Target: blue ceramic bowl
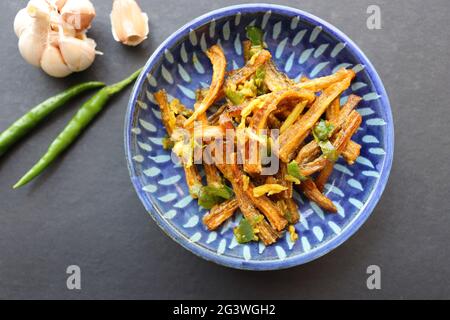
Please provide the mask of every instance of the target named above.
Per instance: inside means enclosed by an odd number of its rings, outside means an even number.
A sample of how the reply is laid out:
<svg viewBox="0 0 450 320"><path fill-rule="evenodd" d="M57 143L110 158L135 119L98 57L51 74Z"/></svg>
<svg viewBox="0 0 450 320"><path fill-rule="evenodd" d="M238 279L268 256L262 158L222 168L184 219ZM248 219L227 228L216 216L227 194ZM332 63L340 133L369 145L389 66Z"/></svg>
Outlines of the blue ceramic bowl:
<svg viewBox="0 0 450 320"><path fill-rule="evenodd" d="M371 63L354 42L332 25L310 14L293 8L266 4L247 4L224 8L204 15L192 21L171 35L151 56L134 88L129 104L125 122L125 141L126 155L132 182L140 199L151 216L170 237L195 254L207 260L234 268L254 270L267 270L287 268L305 263L324 255L341 244L353 234L369 216L379 199L387 182L393 158L393 122L387 94L380 79ZM152 94L160 89L165 89L171 97L178 97L185 105L192 106L194 102L194 92L200 86L208 86L212 73L211 66L204 52L208 47L219 42L222 46L228 59L230 69L241 67L244 63L241 41L245 39L245 27L251 23L265 30L265 39L277 65L292 78L298 78L302 75L312 78L331 74L342 67L353 68L358 74L351 88L343 96L343 101L352 92L364 98L358 109L363 117L363 124L354 139L363 146L360 158L354 166L348 166L343 160L339 161L326 189L326 193L333 201L339 210L338 214L328 214L299 194L294 195L300 206L302 221L296 226L300 236L299 240L293 244L288 237L284 237L276 244L269 247L256 243L241 245L234 239L233 228L241 218L240 213L216 232L208 232L200 220L205 213L190 196L185 182L183 170L172 161L171 154L162 148L162 138L167 134L161 122L161 116Z"/></svg>

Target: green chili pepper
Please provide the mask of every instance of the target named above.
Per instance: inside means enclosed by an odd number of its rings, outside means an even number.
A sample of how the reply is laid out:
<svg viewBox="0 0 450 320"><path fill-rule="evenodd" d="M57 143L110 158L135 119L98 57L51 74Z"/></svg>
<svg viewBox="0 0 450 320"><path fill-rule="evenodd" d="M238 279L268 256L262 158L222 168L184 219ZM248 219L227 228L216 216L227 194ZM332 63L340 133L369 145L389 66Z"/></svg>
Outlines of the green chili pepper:
<svg viewBox="0 0 450 320"><path fill-rule="evenodd" d="M253 227L249 221L245 219L241 219L239 226L234 229L234 234L238 243L242 244L250 242L255 240L255 235Z"/></svg>
<svg viewBox="0 0 450 320"><path fill-rule="evenodd" d="M246 29L246 34L247 38L251 41L253 47L254 46L263 46L263 38L264 34L262 30L260 28L253 26L248 26Z"/></svg>
<svg viewBox="0 0 450 320"><path fill-rule="evenodd" d="M226 87L225 92L226 96L230 101L233 105L237 106L241 104L242 104L245 99L244 95L241 92L227 88Z"/></svg>
<svg viewBox="0 0 450 320"><path fill-rule="evenodd" d="M68 101L86 91L106 86L105 84L100 82L88 82L73 87L55 96L48 99L35 107L11 125L10 127L0 134L0 156L7 152L10 147L11 147L45 119L48 115L67 103Z"/></svg>
<svg viewBox="0 0 450 320"><path fill-rule="evenodd" d="M64 151L69 147L96 116L103 108L113 95L118 93L134 82L141 72L141 68L128 78L116 84L103 88L83 105L74 117L68 124L62 132L50 146L47 152L39 161L14 187L15 190L27 184L40 174Z"/></svg>
<svg viewBox="0 0 450 320"><path fill-rule="evenodd" d="M266 72L264 67L259 67L256 72L254 79L255 79L255 84L257 88L257 95L261 95L267 93L267 91L264 85L265 75L266 77Z"/></svg>
<svg viewBox="0 0 450 320"><path fill-rule="evenodd" d="M336 162L338 160L339 156L339 155L337 152L337 151L333 145L329 140L325 141L322 141L317 144L320 146L320 147L325 158L332 162Z"/></svg>
<svg viewBox="0 0 450 320"><path fill-rule="evenodd" d="M322 120L314 127L313 131L313 135L316 140L316 142L325 141L329 139L334 129L334 126L326 121Z"/></svg>
<svg viewBox="0 0 450 320"><path fill-rule="evenodd" d="M229 187L225 185L222 185L218 187L206 186L202 187L199 193L198 202L200 206L206 209L210 209L214 206L232 198L233 194L233 190Z"/></svg>
<svg viewBox="0 0 450 320"><path fill-rule="evenodd" d="M302 175L298 164L294 159L293 161L288 164L287 169L288 176L294 178L292 180L296 179L298 181L295 183L303 182L301 181L306 181L308 178Z"/></svg>
<svg viewBox="0 0 450 320"><path fill-rule="evenodd" d="M234 229L234 234L236 239L238 243L243 244L253 241L257 241L258 237L255 231L255 227L256 225L264 220L264 216L260 215L259 215L253 219L247 219L243 218L240 222L238 226Z"/></svg>

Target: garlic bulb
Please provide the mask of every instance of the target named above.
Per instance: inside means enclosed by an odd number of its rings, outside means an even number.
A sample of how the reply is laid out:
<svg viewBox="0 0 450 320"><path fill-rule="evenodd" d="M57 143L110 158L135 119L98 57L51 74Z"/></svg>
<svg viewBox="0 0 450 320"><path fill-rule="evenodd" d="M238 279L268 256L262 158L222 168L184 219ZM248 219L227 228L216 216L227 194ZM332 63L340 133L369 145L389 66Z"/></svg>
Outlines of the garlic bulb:
<svg viewBox="0 0 450 320"><path fill-rule="evenodd" d="M19 39L19 50L24 59L29 63L35 66L40 67L49 75L55 77L64 77L74 72L79 72L87 69L94 61L97 53L95 41L86 37L86 32L95 16L95 10L90 0L31 0L25 9L20 10L16 16L14 23L14 30Z"/></svg>
<svg viewBox="0 0 450 320"><path fill-rule="evenodd" d="M129 46L136 46L143 42L147 37L149 32L148 19L147 14L143 13L135 0L114 0L113 7L110 17L111 17L112 31L115 40Z"/></svg>
<svg viewBox="0 0 450 320"><path fill-rule="evenodd" d="M76 30L84 30L90 28L92 20L95 18L96 14L95 9L92 3L88 0L67 0L61 10L61 15L64 21L74 26Z"/></svg>

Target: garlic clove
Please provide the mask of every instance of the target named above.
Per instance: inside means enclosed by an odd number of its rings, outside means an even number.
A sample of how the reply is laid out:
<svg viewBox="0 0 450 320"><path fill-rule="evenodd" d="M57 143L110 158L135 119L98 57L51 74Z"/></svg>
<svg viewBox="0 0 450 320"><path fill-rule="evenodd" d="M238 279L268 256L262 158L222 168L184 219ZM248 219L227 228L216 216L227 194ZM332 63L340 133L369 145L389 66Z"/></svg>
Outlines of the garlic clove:
<svg viewBox="0 0 450 320"><path fill-rule="evenodd" d="M45 19L35 18L28 27L23 30L20 36L19 41L19 50L23 58L29 63L39 68L41 58L44 50L47 45L47 42L49 30L48 22Z"/></svg>
<svg viewBox="0 0 450 320"><path fill-rule="evenodd" d="M61 36L59 42L59 47L63 58L70 70L74 72L78 72L83 71L90 67L94 61L96 53L95 49L96 45L95 41L91 39L83 40L71 37Z"/></svg>
<svg viewBox="0 0 450 320"><path fill-rule="evenodd" d="M44 50L46 46L46 41L34 33L30 30L26 29L22 34L19 40L19 50L23 58L30 64L34 66L39 67L41 58Z"/></svg>
<svg viewBox="0 0 450 320"><path fill-rule="evenodd" d="M64 5L61 9L61 15L63 20L75 27L75 29L79 30L83 30L88 29L91 25L92 20L96 17L96 12L94 7L90 0L66 0Z"/></svg>
<svg viewBox="0 0 450 320"><path fill-rule="evenodd" d="M51 14L53 10L50 4L45 0L30 0L26 8L29 15L34 18L42 18L49 19Z"/></svg>
<svg viewBox="0 0 450 320"><path fill-rule="evenodd" d="M112 32L115 40L129 46L136 46L146 40L149 32L148 19L147 14L143 13L139 6L135 0L114 0L113 7L110 17L112 26Z"/></svg>
<svg viewBox="0 0 450 320"><path fill-rule="evenodd" d="M54 46L50 45L46 47L43 53L40 64L42 69L51 76L58 78L62 78L67 76L71 74L72 72L66 64L63 58L59 49Z"/></svg>
<svg viewBox="0 0 450 320"><path fill-rule="evenodd" d="M14 30L16 35L20 38L20 36L25 29L33 22L33 18L29 15L26 8L23 8L25 9L20 10L17 14L14 21Z"/></svg>

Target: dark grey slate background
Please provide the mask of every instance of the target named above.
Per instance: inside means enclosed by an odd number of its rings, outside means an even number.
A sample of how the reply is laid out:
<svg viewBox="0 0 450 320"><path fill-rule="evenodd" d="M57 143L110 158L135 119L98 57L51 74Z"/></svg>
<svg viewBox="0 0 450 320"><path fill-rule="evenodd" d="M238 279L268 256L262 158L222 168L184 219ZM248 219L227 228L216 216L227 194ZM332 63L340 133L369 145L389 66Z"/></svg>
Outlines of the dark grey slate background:
<svg viewBox="0 0 450 320"><path fill-rule="evenodd" d="M388 187L372 216L356 235L335 251L314 262L285 271L257 273L232 270L203 261L185 250L165 236L147 214L137 198L129 180L123 150L123 121L129 93L121 94L69 152L32 185L19 191L12 191L10 187L38 158L75 111L78 103L74 103L55 115L15 149L0 160L0 298L124 299L271 298L287 299L338 298L450 298L450 254L448 247L450 222L449 165L450 150L449 109L450 59L449 27L450 3L446 0L421 1L417 0L380 1L376 0L304 0L300 1L272 1L308 11L332 23L356 41L376 66L390 95L396 130L396 156ZM142 47L130 49L115 43L110 32L109 17L111 1L94 0L98 15L90 35L97 40L100 50L105 52L87 72L62 80L52 79L25 63L19 55L12 27L14 15L27 1L2 1L0 5L0 97L0 130L30 107L74 83L94 79L112 82L120 79L143 64L160 43L180 26L203 13L240 1L173 0L140 2L150 18L151 37ZM66 267L73 264L82 267L82 291L72 292L66 289ZM366 10L369 4L378 4L382 11L383 30L371 31L366 28ZM366 267L377 263L382 269L382 291L369 291L366 287Z"/></svg>

